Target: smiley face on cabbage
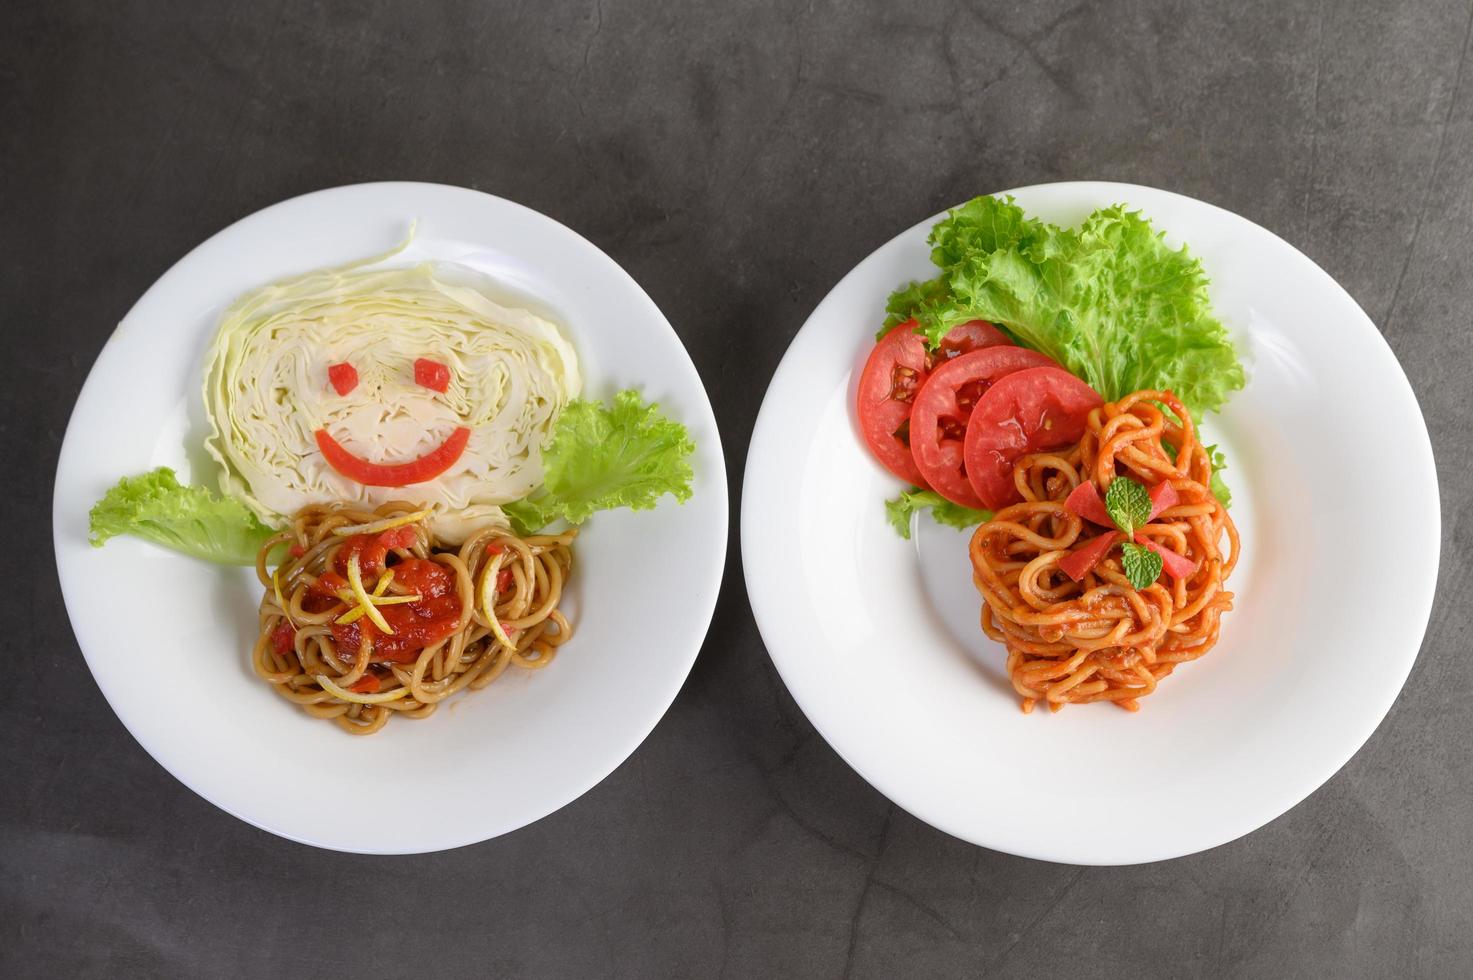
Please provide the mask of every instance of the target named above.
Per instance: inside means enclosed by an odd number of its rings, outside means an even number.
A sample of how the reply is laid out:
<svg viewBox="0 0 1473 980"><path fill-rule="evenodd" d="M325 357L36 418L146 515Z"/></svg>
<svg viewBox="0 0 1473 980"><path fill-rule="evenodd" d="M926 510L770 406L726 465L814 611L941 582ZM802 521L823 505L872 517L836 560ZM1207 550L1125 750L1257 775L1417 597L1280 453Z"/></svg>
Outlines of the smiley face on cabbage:
<svg viewBox="0 0 1473 980"><path fill-rule="evenodd" d="M205 448L222 465L221 489L243 501L265 520L277 524L306 505L353 501L371 507L392 500L409 500L433 508L432 527L445 540L459 540L474 527L501 517L498 505L523 498L542 483L541 451L563 406L581 391L576 355L553 323L526 310L499 305L457 270L428 264L398 269L365 269L361 264L317 272L269 286L241 298L227 311L205 362L204 403L211 430Z"/></svg>

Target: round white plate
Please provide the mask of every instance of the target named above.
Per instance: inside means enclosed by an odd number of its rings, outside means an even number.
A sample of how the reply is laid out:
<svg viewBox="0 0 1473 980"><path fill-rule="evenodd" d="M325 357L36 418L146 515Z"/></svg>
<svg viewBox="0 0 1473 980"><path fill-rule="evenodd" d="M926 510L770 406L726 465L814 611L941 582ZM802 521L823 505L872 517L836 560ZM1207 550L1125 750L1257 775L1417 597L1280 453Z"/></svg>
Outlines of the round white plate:
<svg viewBox="0 0 1473 980"><path fill-rule="evenodd" d="M876 250L834 288L795 338L767 391L748 456L742 500L742 551L750 600L771 656L799 705L835 750L879 791L922 820L967 841L1019 855L1075 864L1129 864L1185 855L1235 839L1282 814L1328 779L1365 742L1392 704L1415 659L1430 611L1438 561L1440 514L1430 442L1413 393L1391 350L1353 299L1302 253L1252 222L1208 204L1146 187L1106 183L1060 183L1010 191L1031 215L1074 226L1095 208L1124 201L1152 218L1173 245L1188 243L1210 274L1216 312L1235 332L1251 381L1205 429L1224 449L1244 555L1229 585L1238 597L1212 653L1174 673L1135 715L1100 703L1023 716L1003 670L1004 650L983 637L966 548L969 535L920 519L914 541L901 540L887 524L882 503L901 488L869 455L856 430L853 389L890 291L909 280L930 277L927 219ZM1374 533L1392 507L1396 533Z"/></svg>
<svg viewBox="0 0 1473 980"><path fill-rule="evenodd" d="M484 193L436 184L378 183L324 190L278 204L231 225L180 260L140 299L105 346L78 400L62 447L54 499L55 549L61 584L78 641L101 689L129 731L170 773L220 808L275 834L318 846L368 853L417 853L460 846L514 830L567 804L602 780L645 739L674 698L695 660L714 609L726 553L728 506L723 456L712 410L695 368L667 320L632 278L590 242L544 215ZM86 543L88 509L118 478L163 464L213 480L202 468L201 360L222 309L238 294L275 279L383 252L398 243L417 218L417 240L394 264L432 257L469 266L562 325L581 357L587 397L606 398L633 386L687 426L696 445L694 496L683 507L667 497L654 511L597 513L577 539L570 602L577 633L551 666L536 673L512 669L484 690L455 698L425 721L396 720L375 736L357 739L301 712L267 689L248 665L261 591L251 570L215 567L124 537L95 550Z"/></svg>

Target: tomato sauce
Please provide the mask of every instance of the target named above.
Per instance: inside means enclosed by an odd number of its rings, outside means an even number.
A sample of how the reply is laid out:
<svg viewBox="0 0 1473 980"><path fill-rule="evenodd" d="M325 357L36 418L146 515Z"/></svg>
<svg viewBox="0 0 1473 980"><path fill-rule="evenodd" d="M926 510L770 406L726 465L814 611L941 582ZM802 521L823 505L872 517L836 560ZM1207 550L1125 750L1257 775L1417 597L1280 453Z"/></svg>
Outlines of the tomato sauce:
<svg viewBox="0 0 1473 980"><path fill-rule="evenodd" d="M364 585L371 588L386 566L393 568L395 592L421 596L418 602L382 606L377 609L392 629L392 635L386 635L365 616L345 625L334 622L330 628L340 657L351 660L355 657L366 629L372 645L371 661L381 663L413 663L424 648L444 640L456 631L462 611L454 573L438 561L407 557L388 566L388 548L409 545L390 531L377 535L355 535L346 540L335 555L334 572L325 573L318 582L324 592L346 586L346 570L351 556L357 553Z"/></svg>

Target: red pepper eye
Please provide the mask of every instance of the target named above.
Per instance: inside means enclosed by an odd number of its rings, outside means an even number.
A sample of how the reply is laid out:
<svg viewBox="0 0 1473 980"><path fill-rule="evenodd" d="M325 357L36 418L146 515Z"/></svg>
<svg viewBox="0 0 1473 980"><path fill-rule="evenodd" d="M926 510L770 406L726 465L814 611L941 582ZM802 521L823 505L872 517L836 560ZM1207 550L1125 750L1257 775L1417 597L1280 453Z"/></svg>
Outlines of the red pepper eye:
<svg viewBox="0 0 1473 980"><path fill-rule="evenodd" d="M350 364L344 362L330 365L327 370L329 382L340 396L346 396L357 386L359 379L356 369Z"/></svg>
<svg viewBox="0 0 1473 980"><path fill-rule="evenodd" d="M442 393L447 390L450 378L450 370L444 363L424 358L418 358L414 363L415 382L419 385Z"/></svg>

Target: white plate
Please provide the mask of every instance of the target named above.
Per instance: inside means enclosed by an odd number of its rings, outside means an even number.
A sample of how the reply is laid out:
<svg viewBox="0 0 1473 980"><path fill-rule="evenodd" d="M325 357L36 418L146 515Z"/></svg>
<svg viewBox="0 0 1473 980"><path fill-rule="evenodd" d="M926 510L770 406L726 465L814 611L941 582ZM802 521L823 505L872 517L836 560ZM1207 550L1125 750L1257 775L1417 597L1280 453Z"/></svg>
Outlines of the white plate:
<svg viewBox="0 0 1473 980"><path fill-rule="evenodd" d="M1279 816L1322 784L1365 742L1395 700L1415 658L1432 604L1439 550L1439 500L1429 438L1410 386L1386 343L1349 295L1309 259L1266 230L1214 206L1155 189L1111 183L1060 183L1010 191L1031 215L1073 225L1097 207L1124 201L1153 219L1172 244L1189 243L1212 277L1214 305L1245 354L1251 381L1206 428L1224 447L1244 556L1231 581L1237 608L1224 618L1221 642L1208 656L1175 672L1135 715L1102 704L1022 715L1003 671L1003 650L981 635L965 535L921 519L915 542L902 541L886 523L882 502L900 488L863 447L853 415L854 385L891 289L933 275L926 238L935 218L917 224L862 261L818 306L785 355L765 398L748 455L741 514L742 548L750 601L771 656L799 705L835 750L879 791L922 820L967 841L1019 855L1076 864L1131 864L1185 855L1232 840Z"/></svg>
<svg viewBox="0 0 1473 980"><path fill-rule="evenodd" d="M604 778L638 746L668 708L693 664L714 610L726 552L728 508L723 456L712 410L695 368L668 322L639 286L596 246L546 216L480 192L439 185L382 182L320 191L270 207L220 232L178 262L141 298L107 343L80 395L61 451L54 501L55 549L62 587L80 646L104 694L130 732L170 773L217 806L268 831L316 846L369 853L415 853L455 847L514 830L572 801ZM696 445L694 496L683 507L666 498L654 511L600 513L579 534L570 600L578 633L545 671L509 670L487 689L454 699L424 721L398 720L371 738L353 738L285 703L253 674L248 659L261 592L250 570L211 567L124 537L93 550L86 541L88 508L121 476L172 464L184 478L202 465L201 359L221 311L236 294L281 277L382 252L399 243L415 218L419 236L400 262L431 256L479 269L562 324L581 357L587 397L605 398L632 385L687 425Z"/></svg>

